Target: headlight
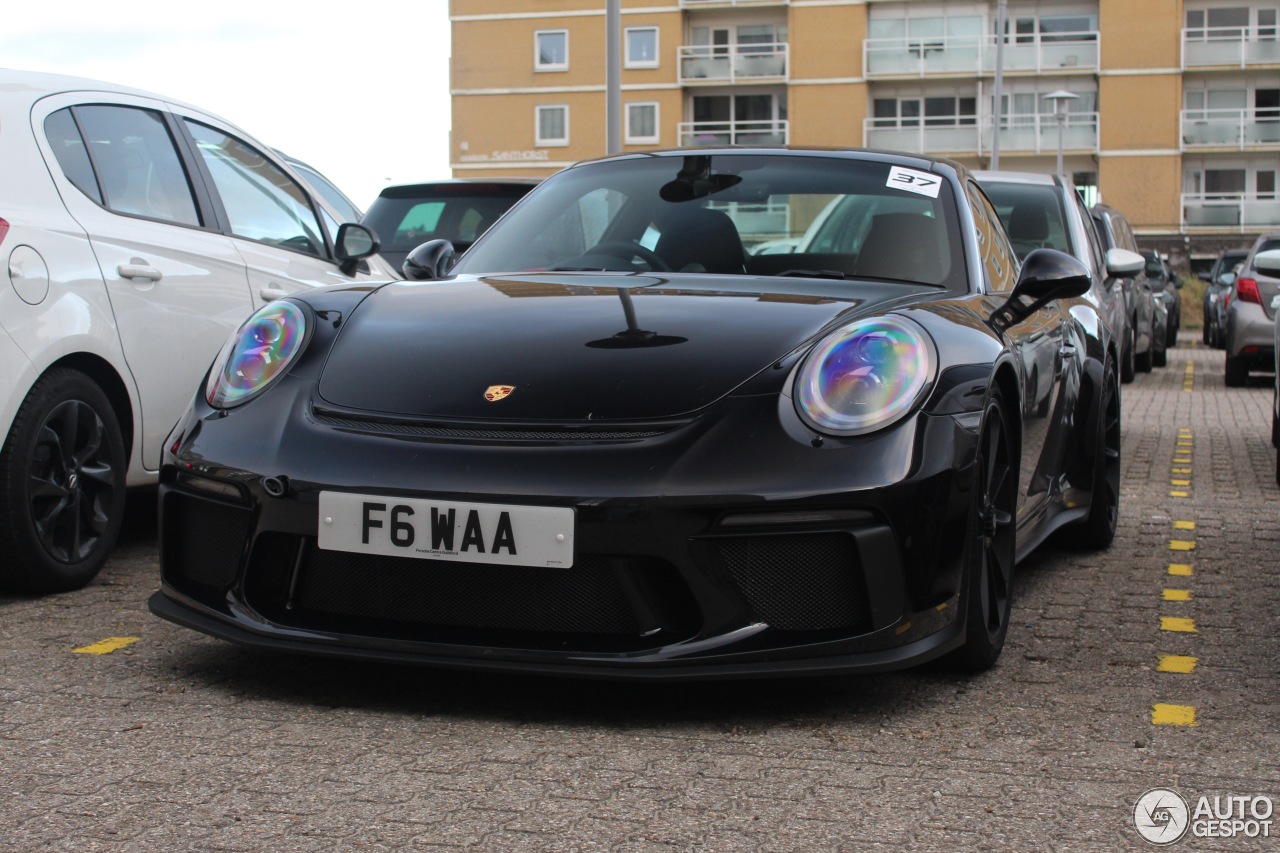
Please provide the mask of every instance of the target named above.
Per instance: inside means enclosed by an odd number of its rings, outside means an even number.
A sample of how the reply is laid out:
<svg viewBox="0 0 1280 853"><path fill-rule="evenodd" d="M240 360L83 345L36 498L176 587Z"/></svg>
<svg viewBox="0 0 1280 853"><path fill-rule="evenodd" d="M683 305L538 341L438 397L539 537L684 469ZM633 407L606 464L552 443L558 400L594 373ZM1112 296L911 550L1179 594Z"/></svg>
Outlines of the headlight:
<svg viewBox="0 0 1280 853"><path fill-rule="evenodd" d="M259 394L284 372L303 348L307 331L306 315L300 307L292 302L282 300L273 302L254 313L228 340L213 363L205 389L206 400L212 407L224 409L243 404Z"/></svg>
<svg viewBox="0 0 1280 853"><path fill-rule="evenodd" d="M799 371L795 387L795 401L800 417L819 432L843 436L863 434L883 427L909 412L921 399L934 380L937 359L933 343L926 332L912 321L894 315L854 322L828 335L810 352Z"/></svg>

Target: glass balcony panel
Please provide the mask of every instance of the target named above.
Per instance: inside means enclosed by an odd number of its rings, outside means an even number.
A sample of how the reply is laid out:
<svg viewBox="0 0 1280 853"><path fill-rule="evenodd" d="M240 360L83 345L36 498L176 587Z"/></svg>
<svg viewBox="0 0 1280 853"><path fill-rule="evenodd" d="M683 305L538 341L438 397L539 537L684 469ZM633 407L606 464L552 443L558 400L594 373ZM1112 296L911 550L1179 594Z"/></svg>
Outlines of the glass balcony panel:
<svg viewBox="0 0 1280 853"><path fill-rule="evenodd" d="M1182 138L1184 148L1205 147L1234 147L1239 149L1254 146L1280 145L1280 117L1275 109L1254 110L1248 109L1196 109L1182 111Z"/></svg>
<svg viewBox="0 0 1280 853"><path fill-rule="evenodd" d="M788 47L786 43L761 44L730 46L714 46L700 45L679 47L681 82L699 81L735 83L741 80L755 81L764 78L783 78L787 77L788 57Z"/></svg>
<svg viewBox="0 0 1280 853"><path fill-rule="evenodd" d="M711 147L727 145L782 145L788 142L788 122L784 120L755 120L750 121L700 122L682 122L678 126L681 145Z"/></svg>
<svg viewBox="0 0 1280 853"><path fill-rule="evenodd" d="M1183 30L1183 65L1188 66L1271 64L1280 63L1280 41L1276 40L1274 27L1234 27L1222 27L1192 28Z"/></svg>
<svg viewBox="0 0 1280 853"><path fill-rule="evenodd" d="M1188 227L1225 228L1241 230L1272 229L1280 227L1280 201L1274 193L1184 193L1182 197L1184 225Z"/></svg>

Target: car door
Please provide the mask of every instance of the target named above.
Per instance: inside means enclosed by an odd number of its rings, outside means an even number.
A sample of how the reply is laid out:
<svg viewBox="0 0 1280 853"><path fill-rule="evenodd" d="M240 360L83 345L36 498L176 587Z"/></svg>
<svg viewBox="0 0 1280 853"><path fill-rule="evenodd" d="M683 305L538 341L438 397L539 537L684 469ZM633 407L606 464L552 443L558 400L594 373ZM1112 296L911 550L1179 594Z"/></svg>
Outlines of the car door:
<svg viewBox="0 0 1280 853"><path fill-rule="evenodd" d="M144 98L95 92L53 96L38 103L32 114L33 128L67 210L87 234L105 282L124 356L138 391L144 468L158 469L162 441L190 401L200 379L228 335L252 310L244 260L212 219L203 185L184 165L172 120L161 103ZM73 167L76 152L87 155L92 171Z"/></svg>
<svg viewBox="0 0 1280 853"><path fill-rule="evenodd" d="M214 203L235 246L246 265L252 298L256 307L304 288L375 278L385 280L394 277L376 263L360 262L350 273L344 272L335 258L332 238L323 224L324 208L265 149L249 142L206 117L184 116L180 119L190 137L212 189Z"/></svg>

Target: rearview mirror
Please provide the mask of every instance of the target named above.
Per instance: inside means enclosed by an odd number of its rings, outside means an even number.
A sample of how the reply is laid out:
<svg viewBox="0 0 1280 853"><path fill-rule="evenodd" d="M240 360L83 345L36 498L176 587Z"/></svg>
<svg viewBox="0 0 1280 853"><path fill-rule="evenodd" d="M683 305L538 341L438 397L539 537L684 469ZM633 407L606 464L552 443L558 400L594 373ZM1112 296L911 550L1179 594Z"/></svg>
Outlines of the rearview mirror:
<svg viewBox="0 0 1280 853"><path fill-rule="evenodd" d="M1018 323L1046 304L1054 300L1081 296L1089 291L1092 281L1089 270L1074 257L1060 251L1049 249L1036 249L1029 253L1024 261L1019 279L1006 303L995 314L991 321L1001 331Z"/></svg>
<svg viewBox="0 0 1280 853"><path fill-rule="evenodd" d="M407 279L417 281L434 281L446 278L449 270L453 265L455 250L451 242L445 239L435 239L419 245L408 254L402 265L402 271Z"/></svg>

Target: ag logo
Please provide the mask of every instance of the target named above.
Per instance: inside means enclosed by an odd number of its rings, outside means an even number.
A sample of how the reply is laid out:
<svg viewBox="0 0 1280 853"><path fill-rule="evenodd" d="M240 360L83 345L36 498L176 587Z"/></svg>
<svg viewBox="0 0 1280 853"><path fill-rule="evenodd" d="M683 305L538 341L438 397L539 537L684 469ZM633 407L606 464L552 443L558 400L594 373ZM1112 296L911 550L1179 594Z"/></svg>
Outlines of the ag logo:
<svg viewBox="0 0 1280 853"><path fill-rule="evenodd" d="M1162 846L1172 844L1180 840L1186 834L1189 824L1189 809L1186 802L1176 791L1158 788L1149 790L1140 797L1134 809L1134 825L1145 840L1153 844Z"/></svg>
<svg viewBox="0 0 1280 853"><path fill-rule="evenodd" d="M494 402L499 401L509 396L515 390L515 386L507 385L494 385L488 387L484 393L484 396L487 401Z"/></svg>

